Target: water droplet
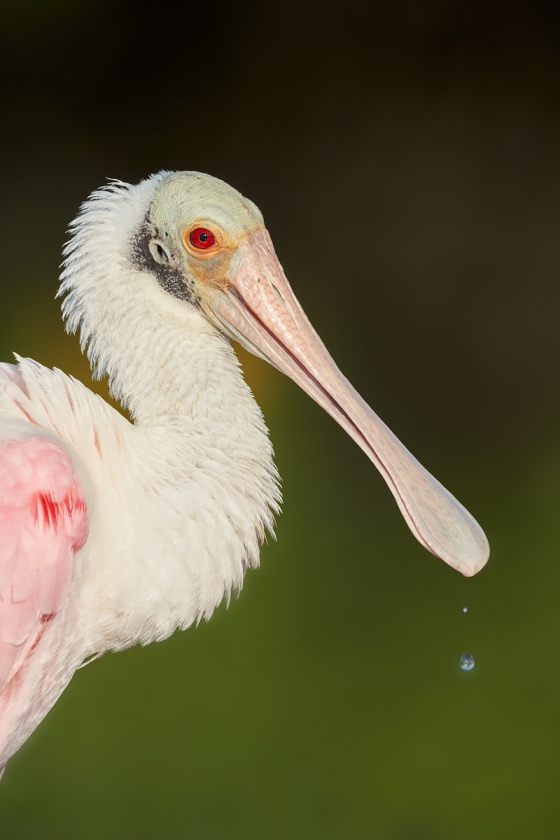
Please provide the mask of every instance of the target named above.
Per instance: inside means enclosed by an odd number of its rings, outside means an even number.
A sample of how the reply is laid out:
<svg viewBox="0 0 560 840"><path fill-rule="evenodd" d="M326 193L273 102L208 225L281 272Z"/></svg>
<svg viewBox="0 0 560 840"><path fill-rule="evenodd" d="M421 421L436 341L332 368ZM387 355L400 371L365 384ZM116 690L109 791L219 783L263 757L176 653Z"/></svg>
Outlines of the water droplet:
<svg viewBox="0 0 560 840"><path fill-rule="evenodd" d="M463 671L469 671L473 669L475 664L475 660L471 654L466 652L461 655L460 662L460 666Z"/></svg>
<svg viewBox="0 0 560 840"><path fill-rule="evenodd" d="M464 606L462 609L463 614L468 612L468 607Z"/></svg>

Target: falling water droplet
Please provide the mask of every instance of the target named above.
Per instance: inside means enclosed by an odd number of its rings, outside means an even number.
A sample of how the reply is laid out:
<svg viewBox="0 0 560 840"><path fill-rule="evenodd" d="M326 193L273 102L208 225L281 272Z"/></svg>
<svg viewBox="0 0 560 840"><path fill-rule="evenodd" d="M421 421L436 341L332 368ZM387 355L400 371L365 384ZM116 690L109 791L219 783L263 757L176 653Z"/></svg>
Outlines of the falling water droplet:
<svg viewBox="0 0 560 840"><path fill-rule="evenodd" d="M463 614L468 612L468 607L464 606L462 609Z"/></svg>
<svg viewBox="0 0 560 840"><path fill-rule="evenodd" d="M473 657L470 653L466 652L461 655L460 662L460 666L463 671L469 671L474 668L475 662Z"/></svg>

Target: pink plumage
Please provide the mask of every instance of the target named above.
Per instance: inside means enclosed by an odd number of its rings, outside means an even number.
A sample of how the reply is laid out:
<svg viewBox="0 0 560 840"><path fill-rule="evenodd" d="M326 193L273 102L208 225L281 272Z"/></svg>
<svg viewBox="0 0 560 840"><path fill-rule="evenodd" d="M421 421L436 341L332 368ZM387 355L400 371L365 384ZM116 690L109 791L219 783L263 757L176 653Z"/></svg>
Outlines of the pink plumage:
<svg viewBox="0 0 560 840"><path fill-rule="evenodd" d="M75 552L84 544L87 534L87 511L74 468L68 455L56 442L40 436L29 436L22 439L8 439L0 443L0 543L3 547L0 569L0 701L3 687L22 666L38 638L45 623L61 609L69 589Z"/></svg>

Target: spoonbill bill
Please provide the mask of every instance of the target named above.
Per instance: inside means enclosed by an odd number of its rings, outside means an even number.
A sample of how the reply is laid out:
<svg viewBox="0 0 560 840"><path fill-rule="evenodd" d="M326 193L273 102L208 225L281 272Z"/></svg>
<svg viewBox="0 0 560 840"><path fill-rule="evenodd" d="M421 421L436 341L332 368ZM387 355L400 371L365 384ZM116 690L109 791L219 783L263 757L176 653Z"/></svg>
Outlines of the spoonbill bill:
<svg viewBox="0 0 560 840"><path fill-rule="evenodd" d="M488 559L488 541L473 517L412 456L354 390L335 365L292 292L257 207L224 182L199 172L161 172L133 186L116 180L90 195L72 224L59 291L68 332L78 331L96 377L107 376L111 392L129 412L132 423L74 378L25 358L0 366L0 769L33 732L86 658L166 638L175 630L209 617L224 598L241 587L245 571L259 564L259 548L266 531L272 532L280 501L278 476L264 419L241 373L231 338L284 372L340 423L381 472L413 533L427 549L467 576L476 573Z"/></svg>

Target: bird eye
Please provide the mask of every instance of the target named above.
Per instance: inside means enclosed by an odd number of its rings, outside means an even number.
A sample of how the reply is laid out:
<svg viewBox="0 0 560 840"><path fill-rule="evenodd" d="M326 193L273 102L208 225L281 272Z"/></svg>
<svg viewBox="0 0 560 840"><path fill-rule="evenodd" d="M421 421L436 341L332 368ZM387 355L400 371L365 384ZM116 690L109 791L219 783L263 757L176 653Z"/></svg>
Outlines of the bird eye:
<svg viewBox="0 0 560 840"><path fill-rule="evenodd" d="M191 245L195 248L205 250L211 247L215 244L215 236L210 230L203 228L195 228L190 234L189 238Z"/></svg>

